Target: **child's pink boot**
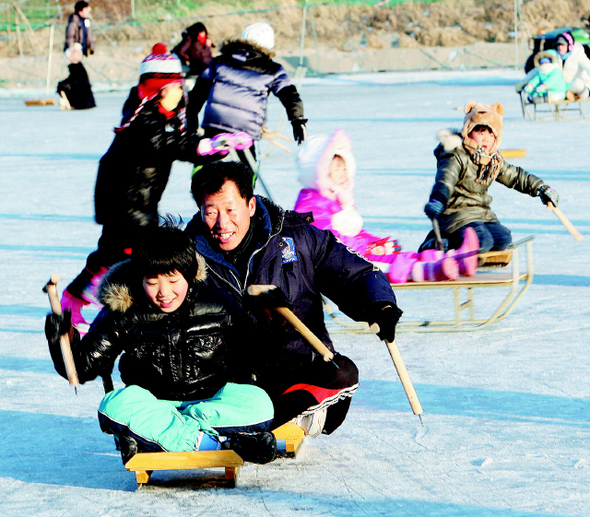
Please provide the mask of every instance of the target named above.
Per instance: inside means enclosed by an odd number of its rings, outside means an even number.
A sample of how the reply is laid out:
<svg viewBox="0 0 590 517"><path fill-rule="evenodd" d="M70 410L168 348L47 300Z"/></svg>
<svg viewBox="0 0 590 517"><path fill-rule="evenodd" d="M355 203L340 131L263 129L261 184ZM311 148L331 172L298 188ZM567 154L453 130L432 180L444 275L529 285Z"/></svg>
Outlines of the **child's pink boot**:
<svg viewBox="0 0 590 517"><path fill-rule="evenodd" d="M434 249L423 250L419 255L419 262L435 262L440 260L445 257L445 253L442 251Z"/></svg>
<svg viewBox="0 0 590 517"><path fill-rule="evenodd" d="M446 256L451 256L456 259L459 265L459 271L461 275L468 276L473 276L476 272L478 265L478 258L479 242L476 231L471 227L467 227L463 232L463 241L460 248L456 250L449 250Z"/></svg>
<svg viewBox="0 0 590 517"><path fill-rule="evenodd" d="M447 257L435 262L418 262L413 266L411 274L411 280L415 282L428 281L454 280L459 277L459 263L453 258Z"/></svg>

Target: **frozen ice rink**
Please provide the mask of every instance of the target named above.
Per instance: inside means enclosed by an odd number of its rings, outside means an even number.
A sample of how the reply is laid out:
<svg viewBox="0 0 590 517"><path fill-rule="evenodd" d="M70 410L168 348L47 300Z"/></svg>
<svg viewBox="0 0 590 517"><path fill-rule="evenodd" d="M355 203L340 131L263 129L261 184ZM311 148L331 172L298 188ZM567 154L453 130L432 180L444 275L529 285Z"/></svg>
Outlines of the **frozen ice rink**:
<svg viewBox="0 0 590 517"><path fill-rule="evenodd" d="M506 105L502 149L526 149L526 159L508 160L545 179L561 196L560 209L587 238L578 243L539 201L496 184L490 190L499 219L512 230L514 240L534 235L534 283L508 318L479 332L442 334L399 333L398 345L424 409L424 428L412 413L385 346L370 334L335 333L335 348L358 363L362 381L345 424L332 435L306 440L297 460L281 459L267 466L244 465L236 490L201 484L203 472L155 473L155 486L136 491L135 474L125 471L111 437L100 432L95 411L103 394L100 380L79 387L77 397L67 382L54 372L43 331L49 301L41 289L54 271L61 275L60 291L79 272L101 233L93 218L93 191L98 161L110 144L127 92L96 92L97 109L66 113L53 106L25 107L22 94L0 96L0 284L0 433L3 451L0 457L0 514L7 517L54 516L98 517L202 515L267 516L549 517L590 515L590 383L588 346L590 339L590 121L538 122L523 120L514 86L521 74L514 71L390 74L307 79L301 86L310 135L342 128L351 136L358 165L356 203L369 231L397 238L405 250L415 250L431 227L422 210L433 184L435 133L441 128L461 128L463 113L456 109L470 100ZM276 148L263 161L261 175L275 202L292 209L299 189L292 145L290 154ZM196 210L189 191L191 165L177 162L159 211L190 218ZM432 318L452 304L452 297L424 290L399 293L397 301L408 317L419 311ZM268 127L275 128L279 121L280 103L271 101Z"/></svg>

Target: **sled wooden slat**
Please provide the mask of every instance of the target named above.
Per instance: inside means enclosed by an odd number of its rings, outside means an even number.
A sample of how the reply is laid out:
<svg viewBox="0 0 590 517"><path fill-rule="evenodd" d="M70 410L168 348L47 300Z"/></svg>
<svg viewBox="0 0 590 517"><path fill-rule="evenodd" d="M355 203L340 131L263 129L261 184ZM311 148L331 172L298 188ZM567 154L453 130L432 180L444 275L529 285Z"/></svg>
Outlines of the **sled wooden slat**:
<svg viewBox="0 0 590 517"><path fill-rule="evenodd" d="M305 436L303 429L294 423L287 423L274 430L273 433L277 440L277 446L281 454L290 457L296 457L303 443Z"/></svg>
<svg viewBox="0 0 590 517"><path fill-rule="evenodd" d="M25 105L29 106L42 105L54 105L55 103L55 99L51 98L47 99L24 100Z"/></svg>
<svg viewBox="0 0 590 517"><path fill-rule="evenodd" d="M395 292L439 289L452 291L453 297L454 318L437 321L406 321L412 315L405 313L397 328L399 332L451 332L480 330L505 318L509 314L533 282L533 255L532 244L535 237L531 236L512 244L508 252L492 252L485 254L483 258L489 260L486 265L497 266L493 269L480 268L473 277L460 277L456 280L425 282L411 282L391 285ZM505 288L507 292L497 307L487 310L488 316L482 319L475 319L475 292L485 288ZM347 322L328 310L327 312L340 327L330 332L346 331L353 332L369 332L368 326ZM478 301L478 307L485 307L489 299L484 295ZM522 251L526 254L523 271L519 270ZM461 301L461 296L466 292L466 300ZM464 311L468 311L468 316L464 317Z"/></svg>
<svg viewBox="0 0 590 517"><path fill-rule="evenodd" d="M532 103L528 101L526 93L520 92L520 98L522 111L524 119L528 117L531 121L554 120L562 120L574 118L587 118L590 114L590 98L558 101L549 101L541 103Z"/></svg>
<svg viewBox="0 0 590 517"><path fill-rule="evenodd" d="M137 453L125 465L126 470L135 472L138 487L149 482L152 472L156 470L210 469L215 468L225 468L225 478L234 487L238 476L239 469L244 463L243 459L232 450L224 450L220 451L171 452Z"/></svg>

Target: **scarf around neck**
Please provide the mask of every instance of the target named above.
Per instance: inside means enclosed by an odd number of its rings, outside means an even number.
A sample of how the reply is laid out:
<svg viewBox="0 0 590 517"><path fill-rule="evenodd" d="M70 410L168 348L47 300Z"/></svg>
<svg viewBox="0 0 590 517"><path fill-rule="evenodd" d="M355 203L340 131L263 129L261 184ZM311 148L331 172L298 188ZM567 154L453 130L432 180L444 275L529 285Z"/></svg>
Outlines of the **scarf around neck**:
<svg viewBox="0 0 590 517"><path fill-rule="evenodd" d="M478 166L478 170L476 182L488 185L498 177L500 170L500 165L501 161L499 152L496 151L489 155L472 139L466 136L464 139L463 145L474 164Z"/></svg>

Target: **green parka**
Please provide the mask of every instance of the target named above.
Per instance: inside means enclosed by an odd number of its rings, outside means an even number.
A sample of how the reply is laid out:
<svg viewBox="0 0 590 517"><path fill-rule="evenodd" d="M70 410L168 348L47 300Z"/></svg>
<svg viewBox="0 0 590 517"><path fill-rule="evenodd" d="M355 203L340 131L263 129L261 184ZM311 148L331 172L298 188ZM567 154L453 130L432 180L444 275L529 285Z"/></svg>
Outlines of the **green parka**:
<svg viewBox="0 0 590 517"><path fill-rule="evenodd" d="M445 209L438 219L440 228L448 233L452 233L472 222L497 222L498 218L490 208L492 197L488 194L489 184L477 182L478 172L478 167L473 161L463 145L463 139L459 133L446 130L437 133L440 143L433 152L437 160L437 171L434 185L429 199L441 201L445 205ZM508 163L500 157L500 171L495 181L533 197L538 196L538 189L544 184L543 180L527 172L521 168Z"/></svg>

